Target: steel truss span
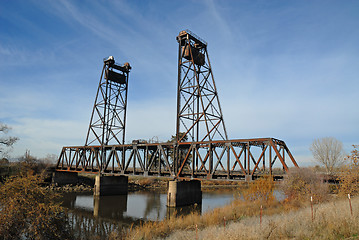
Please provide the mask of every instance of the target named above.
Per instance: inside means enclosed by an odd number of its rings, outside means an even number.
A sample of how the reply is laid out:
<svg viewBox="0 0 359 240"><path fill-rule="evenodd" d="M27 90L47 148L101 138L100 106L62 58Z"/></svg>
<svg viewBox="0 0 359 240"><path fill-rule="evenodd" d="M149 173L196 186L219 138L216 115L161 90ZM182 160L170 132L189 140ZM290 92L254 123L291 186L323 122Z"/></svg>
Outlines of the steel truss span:
<svg viewBox="0 0 359 240"><path fill-rule="evenodd" d="M284 141L272 138L259 138L255 139L226 140L202 142L182 142L178 144L170 143L142 143L134 142L134 144L98 146L85 146L63 147L57 166L57 171L78 172L97 173L115 175L135 175L169 177L176 179L188 178L195 179L226 179L241 180L248 176L256 177L268 174L273 174L273 167L276 162L280 162L282 169L287 172L290 166L298 167L296 162ZM175 151L179 151L178 167L174 166L173 158Z"/></svg>

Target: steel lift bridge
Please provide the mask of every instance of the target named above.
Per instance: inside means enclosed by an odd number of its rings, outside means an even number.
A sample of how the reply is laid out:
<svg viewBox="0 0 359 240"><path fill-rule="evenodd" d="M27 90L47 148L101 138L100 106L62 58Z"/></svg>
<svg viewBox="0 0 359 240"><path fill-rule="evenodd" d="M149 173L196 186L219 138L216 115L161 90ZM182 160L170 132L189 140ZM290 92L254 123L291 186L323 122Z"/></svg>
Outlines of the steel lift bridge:
<svg viewBox="0 0 359 240"><path fill-rule="evenodd" d="M129 144L125 144L125 134L128 84L131 67L128 63L121 65L116 64L113 57L105 59L90 122L85 145L77 146L63 147L56 166L56 171L71 172L84 172L105 175L125 175L161 176L176 179L216 179L249 180L265 174L277 175L274 169L275 162L284 172L288 170L288 165L298 167L296 162L285 142L274 138L232 139L228 139L227 133L207 49L207 43L189 30L179 32L177 37L178 47L178 74L177 99L176 139L171 142L151 143L141 140L133 141Z"/></svg>

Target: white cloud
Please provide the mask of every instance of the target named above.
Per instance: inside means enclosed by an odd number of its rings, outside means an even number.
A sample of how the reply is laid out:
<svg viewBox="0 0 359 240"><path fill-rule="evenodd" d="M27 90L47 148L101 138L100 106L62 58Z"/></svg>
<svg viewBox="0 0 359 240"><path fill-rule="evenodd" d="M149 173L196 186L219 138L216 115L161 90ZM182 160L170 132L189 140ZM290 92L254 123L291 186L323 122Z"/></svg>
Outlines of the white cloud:
<svg viewBox="0 0 359 240"><path fill-rule="evenodd" d="M62 146L70 146L83 145L85 141L85 136L87 129L85 124L81 122L57 120L43 118L39 119L35 118L19 118L16 123L12 124L13 130L13 135L19 137L20 139L14 146L13 155L18 156L23 155L28 148L34 156L40 157L44 157L48 154L56 154L60 153Z"/></svg>

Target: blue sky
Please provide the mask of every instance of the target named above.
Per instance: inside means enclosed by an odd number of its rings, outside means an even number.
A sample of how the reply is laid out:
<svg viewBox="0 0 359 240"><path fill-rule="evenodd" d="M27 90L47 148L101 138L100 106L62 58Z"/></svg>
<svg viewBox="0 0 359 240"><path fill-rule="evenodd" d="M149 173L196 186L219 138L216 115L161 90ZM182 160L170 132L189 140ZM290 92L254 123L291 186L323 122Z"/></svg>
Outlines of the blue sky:
<svg viewBox="0 0 359 240"><path fill-rule="evenodd" d="M11 156L22 156L27 148L34 156L43 157L49 154L59 154L62 146L80 145L84 143L104 58L112 54L119 63L129 62L133 66L129 84L126 140L158 138L166 142L175 131L177 64L177 43L175 38L181 30L189 29L208 42L208 50L229 137L233 139L259 137L272 137L284 140L300 165L311 161L310 144L316 138L331 136L343 142L348 153L352 144L358 144L359 126L358 90L359 84L359 1L160 1L21 1L13 0L0 2L0 121L13 127L11 134L21 138L14 147Z"/></svg>

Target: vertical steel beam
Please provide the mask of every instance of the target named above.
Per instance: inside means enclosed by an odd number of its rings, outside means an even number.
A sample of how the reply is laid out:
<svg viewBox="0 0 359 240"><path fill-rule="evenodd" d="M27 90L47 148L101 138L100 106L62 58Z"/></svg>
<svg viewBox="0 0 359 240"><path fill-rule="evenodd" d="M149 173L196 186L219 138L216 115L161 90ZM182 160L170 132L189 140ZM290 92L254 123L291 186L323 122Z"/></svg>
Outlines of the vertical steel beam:
<svg viewBox="0 0 359 240"><path fill-rule="evenodd" d="M249 175L250 173L250 148L249 141L246 146L247 150L246 148L247 155L246 159L247 157L247 171Z"/></svg>
<svg viewBox="0 0 359 240"><path fill-rule="evenodd" d="M227 143L225 149L226 147L227 155L227 179L230 179L231 174L230 169L230 144Z"/></svg>
<svg viewBox="0 0 359 240"><path fill-rule="evenodd" d="M273 146L269 145L269 170L271 176L272 174L272 147Z"/></svg>
<svg viewBox="0 0 359 240"><path fill-rule="evenodd" d="M210 177L209 175L210 179L213 173L213 144L211 143L209 143L209 172L208 170Z"/></svg>
<svg viewBox="0 0 359 240"><path fill-rule="evenodd" d="M266 151L265 150L263 157L263 168L262 166L263 173L265 170L265 157L266 153L265 155ZM268 146L269 145L264 145L261 147L263 147L267 148Z"/></svg>
<svg viewBox="0 0 359 240"><path fill-rule="evenodd" d="M244 151L243 150L244 158L243 162L244 168L247 172L247 159L246 161L247 157L247 149L246 144L242 146L242 148Z"/></svg>

